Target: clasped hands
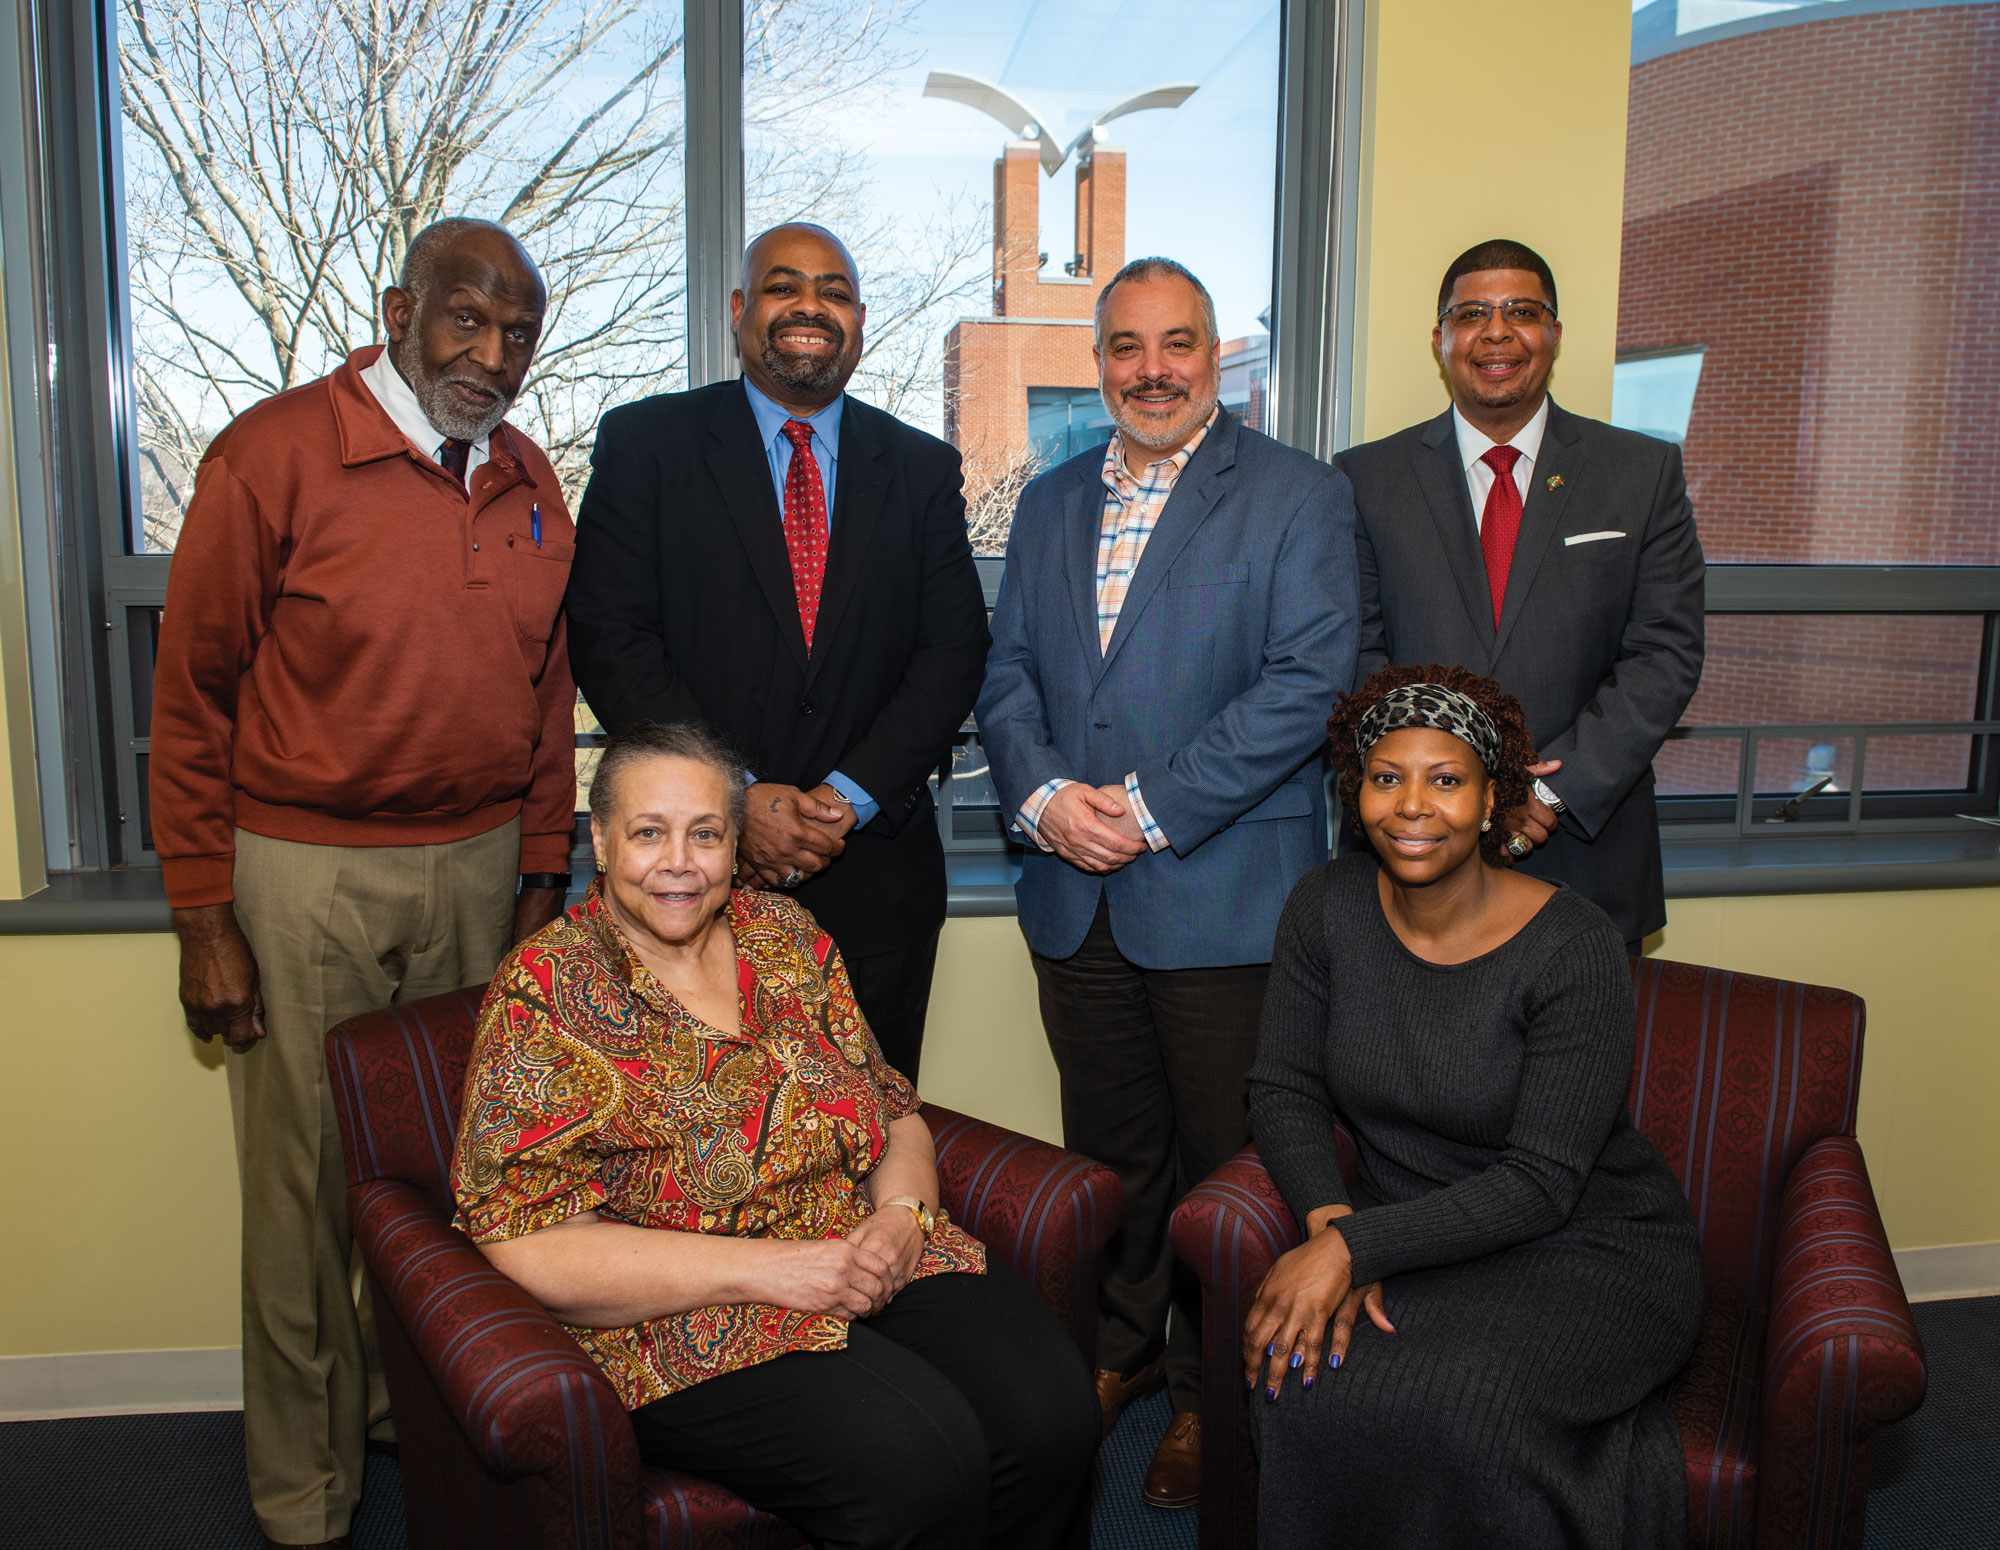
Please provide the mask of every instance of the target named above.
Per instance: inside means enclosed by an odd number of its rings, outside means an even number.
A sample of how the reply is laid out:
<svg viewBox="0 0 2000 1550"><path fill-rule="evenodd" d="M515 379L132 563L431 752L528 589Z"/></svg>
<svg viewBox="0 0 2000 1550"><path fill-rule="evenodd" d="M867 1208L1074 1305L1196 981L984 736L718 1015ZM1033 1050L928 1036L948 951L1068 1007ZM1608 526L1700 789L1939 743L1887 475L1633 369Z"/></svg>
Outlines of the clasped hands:
<svg viewBox="0 0 2000 1550"><path fill-rule="evenodd" d="M1385 1335L1395 1333L1384 1306L1382 1282L1353 1287L1351 1258L1343 1235L1330 1229L1330 1223L1353 1212L1347 1205L1320 1207L1307 1218L1308 1240L1281 1256L1264 1276L1243 1326L1241 1351L1246 1385L1254 1389L1262 1378L1267 1400L1275 1400L1287 1371L1299 1371L1304 1387L1311 1388L1323 1358L1336 1370L1345 1359L1355 1324L1362 1310Z"/></svg>
<svg viewBox="0 0 2000 1550"><path fill-rule="evenodd" d="M845 837L856 823L854 809L828 782L807 790L778 782L757 782L748 787L744 831L738 847L739 875L745 883L775 889L790 887L821 872L844 851Z"/></svg>
<svg viewBox="0 0 2000 1550"><path fill-rule="evenodd" d="M787 1256L774 1304L849 1320L878 1314L912 1278L926 1242L913 1212L900 1204L876 1210L843 1239L804 1240L784 1245Z"/></svg>
<svg viewBox="0 0 2000 1550"><path fill-rule="evenodd" d="M1148 851L1136 814L1132 812L1128 792L1122 782L1098 787L1075 781L1059 788L1044 806L1036 826L1039 836L1063 859L1086 873L1106 874L1117 870Z"/></svg>

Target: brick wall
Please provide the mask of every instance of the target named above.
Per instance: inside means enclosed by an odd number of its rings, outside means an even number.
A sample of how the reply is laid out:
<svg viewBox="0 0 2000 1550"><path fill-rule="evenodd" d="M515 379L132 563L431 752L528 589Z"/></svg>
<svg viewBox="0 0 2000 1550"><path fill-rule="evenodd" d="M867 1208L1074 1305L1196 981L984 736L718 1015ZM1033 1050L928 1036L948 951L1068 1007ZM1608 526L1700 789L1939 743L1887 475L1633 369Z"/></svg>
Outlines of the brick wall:
<svg viewBox="0 0 2000 1550"><path fill-rule="evenodd" d="M1795 24L1684 48L1632 69L1618 350L1707 347L1684 453L1703 548L1713 562L2000 564L2000 401L1986 377L2000 353L2000 5L1975 5L1842 17L1829 7ZM1982 634L1977 620L1712 618L1708 668L1689 723L1919 719L1973 715ZM1905 739L1870 747L1868 788L1961 784L1966 775L1966 739ZM1735 746L1674 744L1658 767L1664 790L1733 789ZM1789 786L1776 775L1800 750L1774 750L1760 765L1758 786Z"/></svg>

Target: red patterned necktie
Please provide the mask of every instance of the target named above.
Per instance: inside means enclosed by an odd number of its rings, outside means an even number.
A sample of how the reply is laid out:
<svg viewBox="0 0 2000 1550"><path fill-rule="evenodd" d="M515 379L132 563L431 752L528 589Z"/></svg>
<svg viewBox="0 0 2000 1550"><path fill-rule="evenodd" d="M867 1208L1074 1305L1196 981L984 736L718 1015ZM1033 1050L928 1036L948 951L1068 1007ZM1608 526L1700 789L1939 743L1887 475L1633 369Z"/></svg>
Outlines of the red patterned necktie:
<svg viewBox="0 0 2000 1550"><path fill-rule="evenodd" d="M438 454L439 463L462 491L465 486L465 474L471 444L468 440L448 438L442 442Z"/></svg>
<svg viewBox="0 0 2000 1550"><path fill-rule="evenodd" d="M811 449L813 431L811 425L795 419L787 421L781 431L794 447L786 476L783 523L804 639L810 653L821 593L828 545L828 516L819 468Z"/></svg>
<svg viewBox="0 0 2000 1550"><path fill-rule="evenodd" d="M1511 472L1522 453L1512 445L1500 445L1489 449L1480 459L1494 471L1495 478L1485 504L1480 527L1480 544L1487 572L1496 630L1501 620L1508 579L1523 512L1522 499Z"/></svg>

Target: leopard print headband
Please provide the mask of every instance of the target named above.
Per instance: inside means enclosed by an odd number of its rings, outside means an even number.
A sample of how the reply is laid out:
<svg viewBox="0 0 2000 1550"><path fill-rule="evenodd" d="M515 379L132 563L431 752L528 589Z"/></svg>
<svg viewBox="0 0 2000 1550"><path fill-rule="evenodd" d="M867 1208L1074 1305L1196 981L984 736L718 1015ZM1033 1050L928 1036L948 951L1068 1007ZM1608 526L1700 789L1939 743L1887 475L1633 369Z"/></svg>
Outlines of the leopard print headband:
<svg viewBox="0 0 2000 1550"><path fill-rule="evenodd" d="M1387 733L1415 725L1447 732L1470 745L1490 774L1497 774L1502 755L1502 738L1494 722L1473 700L1458 692L1435 683L1413 683L1390 690L1361 717L1355 735L1357 757L1365 758L1369 749Z"/></svg>

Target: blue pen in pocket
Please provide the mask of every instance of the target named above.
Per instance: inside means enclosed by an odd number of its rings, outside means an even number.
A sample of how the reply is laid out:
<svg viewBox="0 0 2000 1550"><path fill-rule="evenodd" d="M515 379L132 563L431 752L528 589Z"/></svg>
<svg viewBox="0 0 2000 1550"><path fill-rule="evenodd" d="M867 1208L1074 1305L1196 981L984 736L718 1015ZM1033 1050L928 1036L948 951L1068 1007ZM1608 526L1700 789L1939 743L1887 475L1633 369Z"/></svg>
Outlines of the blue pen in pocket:
<svg viewBox="0 0 2000 1550"><path fill-rule="evenodd" d="M531 535L536 548L542 547L542 524L539 503L531 505Z"/></svg>

